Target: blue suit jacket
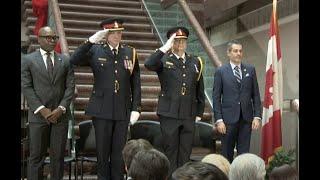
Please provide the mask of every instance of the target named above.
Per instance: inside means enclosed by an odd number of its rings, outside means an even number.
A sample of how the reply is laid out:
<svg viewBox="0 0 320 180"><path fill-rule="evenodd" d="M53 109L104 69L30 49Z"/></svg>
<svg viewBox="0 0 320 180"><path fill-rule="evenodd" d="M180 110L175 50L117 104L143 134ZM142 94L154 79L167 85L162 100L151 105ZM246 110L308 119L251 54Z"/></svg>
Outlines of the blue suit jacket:
<svg viewBox="0 0 320 180"><path fill-rule="evenodd" d="M253 117L261 117L261 103L259 89L257 80L256 73L254 66L247 64L241 63L242 79L241 84L238 83L234 75L230 62L220 67L216 70L214 78L213 93L213 109L215 121L222 118L225 124L233 124L239 121L240 115L240 111L242 111L243 119L251 122L253 119Z"/></svg>

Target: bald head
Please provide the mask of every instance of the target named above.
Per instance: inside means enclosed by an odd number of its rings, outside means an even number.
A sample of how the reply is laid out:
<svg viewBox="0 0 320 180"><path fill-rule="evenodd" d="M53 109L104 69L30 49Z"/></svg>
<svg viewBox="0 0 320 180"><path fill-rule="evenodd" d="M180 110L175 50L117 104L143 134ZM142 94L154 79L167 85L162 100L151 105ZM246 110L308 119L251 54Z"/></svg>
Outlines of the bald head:
<svg viewBox="0 0 320 180"><path fill-rule="evenodd" d="M42 49L49 52L53 50L55 46L57 41L57 37L54 31L48 26L47 26L40 28L40 29L38 33L38 42L40 45L41 49Z"/></svg>
<svg viewBox="0 0 320 180"><path fill-rule="evenodd" d="M54 35L54 31L50 28L52 27L46 26L41 28L40 28L38 32L38 36L43 36L48 34L52 34L53 33Z"/></svg>

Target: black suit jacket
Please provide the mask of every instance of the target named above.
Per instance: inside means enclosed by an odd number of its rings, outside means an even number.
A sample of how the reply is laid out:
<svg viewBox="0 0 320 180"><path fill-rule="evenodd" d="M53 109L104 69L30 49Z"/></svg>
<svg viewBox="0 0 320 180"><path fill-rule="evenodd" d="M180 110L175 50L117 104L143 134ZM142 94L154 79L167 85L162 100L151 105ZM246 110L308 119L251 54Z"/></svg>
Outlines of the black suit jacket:
<svg viewBox="0 0 320 180"><path fill-rule="evenodd" d="M241 63L242 79L241 84L238 83L234 74L230 63L228 63L216 69L214 78L213 93L213 109L215 120L223 119L224 123L229 124L236 123L239 119L241 110L242 112L243 119L249 122L253 120L253 117L261 117L261 103L259 89L257 80L256 73L254 66L247 64Z"/></svg>
<svg viewBox="0 0 320 180"><path fill-rule="evenodd" d="M201 59L195 56L190 55L186 55L186 60L185 64L177 59L175 55L171 53L165 54L159 50L154 53L147 59L145 63L145 67L150 70L157 72L161 85L161 91L159 96L157 114L168 117L179 119L195 118L195 116L202 117L204 111L205 103L204 86L203 82L202 69L202 64ZM183 95L183 90L185 92Z"/></svg>
<svg viewBox="0 0 320 180"><path fill-rule="evenodd" d="M139 64L135 50L135 48L122 44L119 45L118 53L116 57L115 57L107 44L94 44L87 42L78 47L72 55L70 61L72 64L86 66L90 66L94 75L94 85L91 97L90 98L89 103L86 109L86 114L92 116L105 119L120 120L125 120L129 119L131 110L141 112L141 92L140 71ZM116 93L114 88L117 86L114 81L118 81L119 89Z"/></svg>
<svg viewBox="0 0 320 180"><path fill-rule="evenodd" d="M65 107L67 109L67 113L63 114L60 121L67 122L68 118L70 114L70 110L69 106L74 95L75 82L74 79L74 72L72 66L71 66L67 57L57 53L54 53L54 64L53 77L54 78L50 79L49 75L44 63L43 59L39 50L38 50L30 54L23 56L21 62L21 83L22 91L27 101L29 107L29 111L28 116L30 122L41 122L45 123L47 121L39 114L41 113L34 114L35 110L42 105L52 110L56 108L60 105Z"/></svg>

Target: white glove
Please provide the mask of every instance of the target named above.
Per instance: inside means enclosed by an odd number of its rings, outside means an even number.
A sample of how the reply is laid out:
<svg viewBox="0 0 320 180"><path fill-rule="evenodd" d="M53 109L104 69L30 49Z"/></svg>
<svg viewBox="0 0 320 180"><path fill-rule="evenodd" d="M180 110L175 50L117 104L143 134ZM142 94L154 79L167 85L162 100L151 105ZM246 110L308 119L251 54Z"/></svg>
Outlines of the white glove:
<svg viewBox="0 0 320 180"><path fill-rule="evenodd" d="M96 43L102 40L108 32L109 30L110 29L106 29L98 31L95 33L95 34L90 37L89 36L89 41L92 43Z"/></svg>
<svg viewBox="0 0 320 180"><path fill-rule="evenodd" d="M162 47L158 49L165 53L172 48L174 41L175 36L176 38L176 33L174 33Z"/></svg>
<svg viewBox="0 0 320 180"><path fill-rule="evenodd" d="M134 125L139 118L140 114L139 112L135 111L131 111L130 122L131 125Z"/></svg>
<svg viewBox="0 0 320 180"><path fill-rule="evenodd" d="M200 118L202 117L196 116L196 120L195 118L196 122L198 122L202 119Z"/></svg>

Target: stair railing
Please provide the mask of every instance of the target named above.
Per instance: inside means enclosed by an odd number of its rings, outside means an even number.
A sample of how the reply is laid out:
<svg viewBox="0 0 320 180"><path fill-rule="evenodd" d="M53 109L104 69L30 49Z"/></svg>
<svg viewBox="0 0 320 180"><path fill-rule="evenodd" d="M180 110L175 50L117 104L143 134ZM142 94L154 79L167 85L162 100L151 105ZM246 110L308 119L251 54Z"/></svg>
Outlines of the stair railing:
<svg viewBox="0 0 320 180"><path fill-rule="evenodd" d="M161 39L160 33L153 19L152 17L151 19L152 16L144 0L141 0L142 3L144 8L145 9L148 16L149 17L150 17L149 19L151 22L155 30L157 35L158 35L159 39L160 40L162 45L164 45L164 41L162 37ZM152 28L152 32L153 34L153 30Z"/></svg>
<svg viewBox="0 0 320 180"><path fill-rule="evenodd" d="M60 9L58 4L57 0L50 0L48 5L49 7L48 24L49 22L50 27L56 28L56 31L59 37L60 45L61 49L61 53L68 57L70 57L69 50L67 42L65 35L64 29L62 21ZM53 16L53 20L52 18Z"/></svg>

